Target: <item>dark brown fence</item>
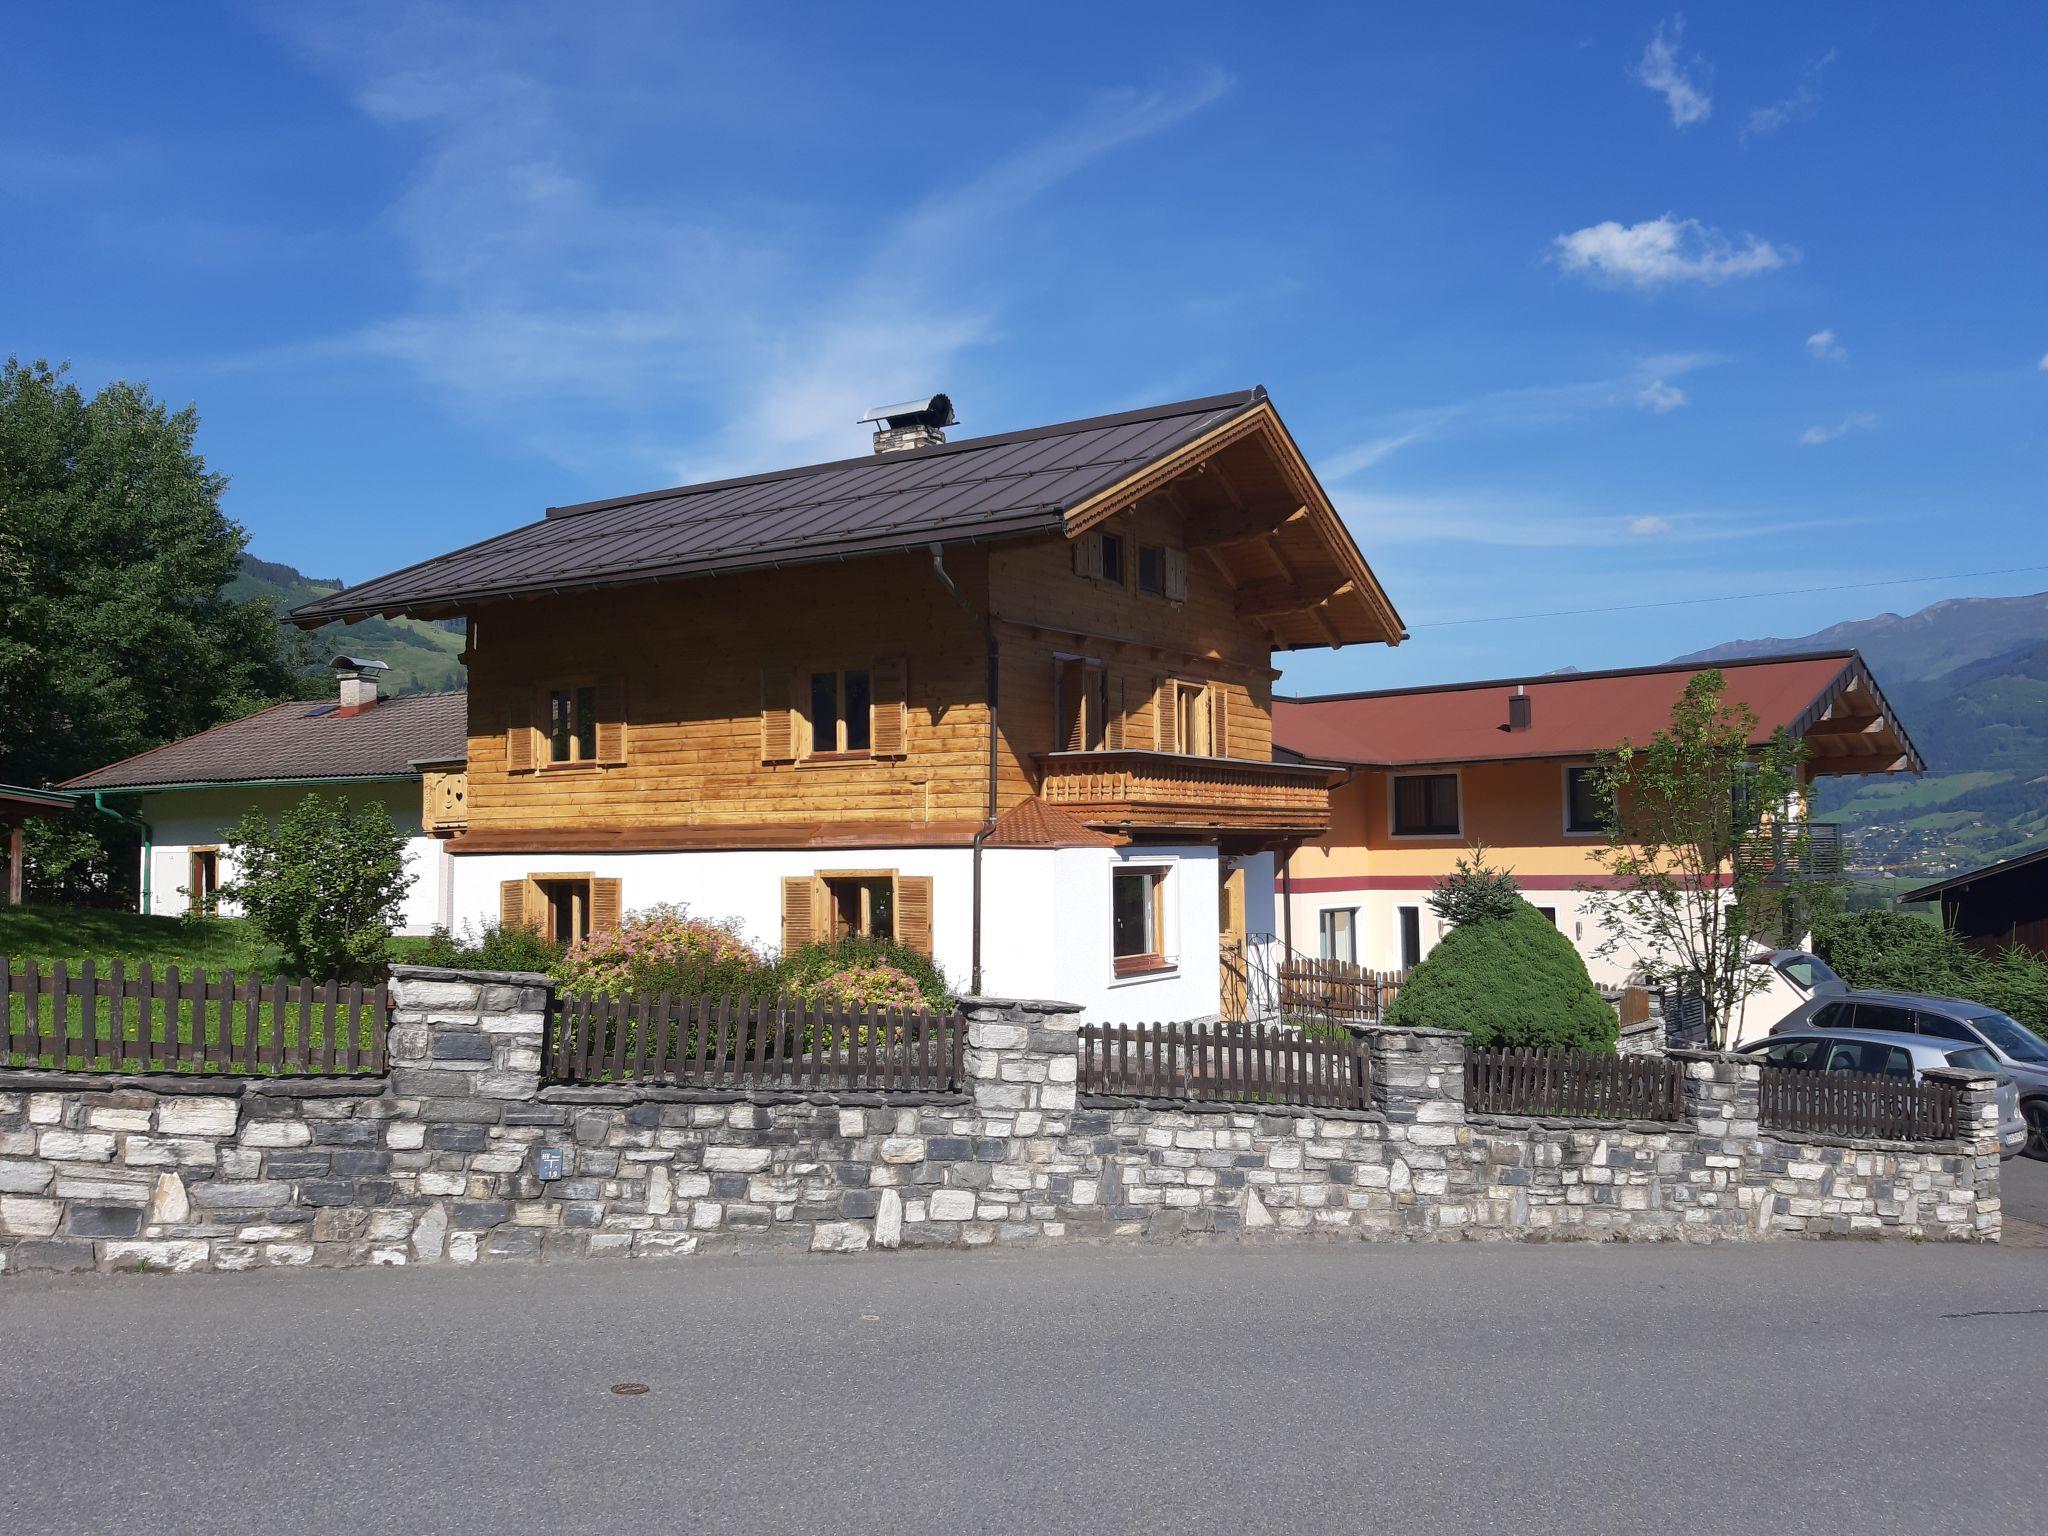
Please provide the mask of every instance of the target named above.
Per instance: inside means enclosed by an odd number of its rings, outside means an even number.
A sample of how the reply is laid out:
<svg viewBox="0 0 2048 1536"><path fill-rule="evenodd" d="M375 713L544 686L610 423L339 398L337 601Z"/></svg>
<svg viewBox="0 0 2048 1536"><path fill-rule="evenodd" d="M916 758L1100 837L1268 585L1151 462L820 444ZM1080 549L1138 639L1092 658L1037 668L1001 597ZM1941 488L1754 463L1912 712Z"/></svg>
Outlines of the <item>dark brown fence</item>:
<svg viewBox="0 0 2048 1536"><path fill-rule="evenodd" d="M1371 1108L1369 1049L1363 1040L1352 1038L1311 1038L1286 1028L1235 1023L1208 1024L1083 1025L1079 1034L1080 1057L1079 1084L1082 1091L1154 1099L1288 1104L1360 1110Z"/></svg>
<svg viewBox="0 0 2048 1536"><path fill-rule="evenodd" d="M1659 1056L1624 1057L1578 1050L1493 1049L1468 1052L1465 1070L1466 1105L1472 1113L1619 1120L1676 1121L1682 1114L1682 1069L1679 1063Z"/></svg>
<svg viewBox="0 0 2048 1536"><path fill-rule="evenodd" d="M838 1090L948 1092L962 1089L966 1023L963 1015L891 1010L860 1012L822 1008L791 999L676 998L665 996L613 998L557 997L549 1023L546 1063L553 1081L580 1083L642 1083L725 1089Z"/></svg>
<svg viewBox="0 0 2048 1536"><path fill-rule="evenodd" d="M1279 1012L1286 1018L1327 1019L1358 1023L1377 1022L1405 979L1406 972L1375 972L1341 961L1291 956L1280 961L1276 974Z"/></svg>
<svg viewBox="0 0 2048 1536"><path fill-rule="evenodd" d="M1761 1071L1761 1121L1765 1128L1807 1133L1896 1140L1945 1140L1955 1137L1957 1092L1953 1085L1880 1075L1806 1071L1764 1066Z"/></svg>
<svg viewBox="0 0 2048 1536"><path fill-rule="evenodd" d="M389 1002L385 985L283 980L194 968L187 976L171 965L160 976L145 962L131 976L120 960L103 972L89 960L73 972L61 961L46 969L0 958L0 1002L4 1002L4 1063L7 1067L110 1072L196 1072L247 1075L349 1075L384 1071Z"/></svg>

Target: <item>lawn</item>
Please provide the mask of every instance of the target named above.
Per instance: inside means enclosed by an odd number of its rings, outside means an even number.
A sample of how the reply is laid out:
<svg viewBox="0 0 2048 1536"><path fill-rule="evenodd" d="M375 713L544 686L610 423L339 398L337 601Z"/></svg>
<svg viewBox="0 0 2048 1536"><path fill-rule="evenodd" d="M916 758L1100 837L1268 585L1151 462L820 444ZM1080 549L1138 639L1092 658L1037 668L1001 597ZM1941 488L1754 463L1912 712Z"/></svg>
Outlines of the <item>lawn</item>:
<svg viewBox="0 0 2048 1536"><path fill-rule="evenodd" d="M233 919L151 917L132 912L29 905L18 908L0 907L0 956L12 961L65 962L70 969L90 958L104 971L118 958L131 969L145 960L158 969L174 963L184 971L201 965L211 972L224 969L272 974L278 964L278 952L245 922Z"/></svg>

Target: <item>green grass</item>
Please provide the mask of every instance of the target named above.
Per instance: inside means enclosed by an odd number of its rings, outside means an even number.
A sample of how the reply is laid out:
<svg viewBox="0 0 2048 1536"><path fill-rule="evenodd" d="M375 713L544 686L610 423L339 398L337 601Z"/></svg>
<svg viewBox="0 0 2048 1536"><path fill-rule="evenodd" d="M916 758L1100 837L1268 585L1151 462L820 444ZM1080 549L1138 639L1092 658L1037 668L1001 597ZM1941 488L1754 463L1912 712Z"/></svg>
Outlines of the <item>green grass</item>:
<svg viewBox="0 0 2048 1536"><path fill-rule="evenodd" d="M118 958L131 969L145 960L160 970L174 963L184 972L201 965L210 972L225 969L275 974L279 961L279 953L244 920L145 916L139 913L29 905L18 908L0 907L0 955L12 961L34 960L45 965L61 959L74 971L78 963L91 958L104 974Z"/></svg>

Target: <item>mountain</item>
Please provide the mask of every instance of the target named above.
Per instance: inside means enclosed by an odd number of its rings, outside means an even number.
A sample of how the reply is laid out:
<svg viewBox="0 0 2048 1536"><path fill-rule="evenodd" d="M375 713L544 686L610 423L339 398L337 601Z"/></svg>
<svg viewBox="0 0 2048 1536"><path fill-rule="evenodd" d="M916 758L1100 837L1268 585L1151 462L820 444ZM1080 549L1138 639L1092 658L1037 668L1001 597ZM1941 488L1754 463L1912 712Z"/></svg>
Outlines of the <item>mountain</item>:
<svg viewBox="0 0 2048 1536"><path fill-rule="evenodd" d="M461 623L431 623L404 618L389 620L371 618L352 625L329 624L311 632L306 639L313 664L320 667L340 653L386 661L391 669L382 679L387 692L416 693L464 686L465 669L457 657L465 645ZM289 565L261 560L244 553L241 574L228 587L230 597L269 600L281 617L294 607L340 589L342 582L308 577ZM315 685L324 692L328 683Z"/></svg>
<svg viewBox="0 0 2048 1536"><path fill-rule="evenodd" d="M1807 636L1736 641L1675 659L1687 663L1854 647L1862 653L1929 767L1921 778L1824 779L1817 795L1817 810L1854 828L1861 863L1886 874L1940 876L1977 866L2048 842L2048 592L2024 597L1947 600L1906 616L1891 613L1836 625Z"/></svg>

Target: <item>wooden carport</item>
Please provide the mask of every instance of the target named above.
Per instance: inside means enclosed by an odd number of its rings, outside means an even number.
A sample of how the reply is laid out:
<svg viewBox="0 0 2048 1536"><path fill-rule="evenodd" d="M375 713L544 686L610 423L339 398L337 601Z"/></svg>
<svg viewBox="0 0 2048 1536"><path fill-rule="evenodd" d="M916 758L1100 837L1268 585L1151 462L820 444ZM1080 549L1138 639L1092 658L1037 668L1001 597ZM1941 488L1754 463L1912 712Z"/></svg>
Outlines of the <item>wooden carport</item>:
<svg viewBox="0 0 2048 1536"><path fill-rule="evenodd" d="M6 902L10 907L23 904L25 855L24 830L28 817L63 814L74 806L75 798L66 792L0 784L0 827L5 829L7 875L6 882Z"/></svg>

